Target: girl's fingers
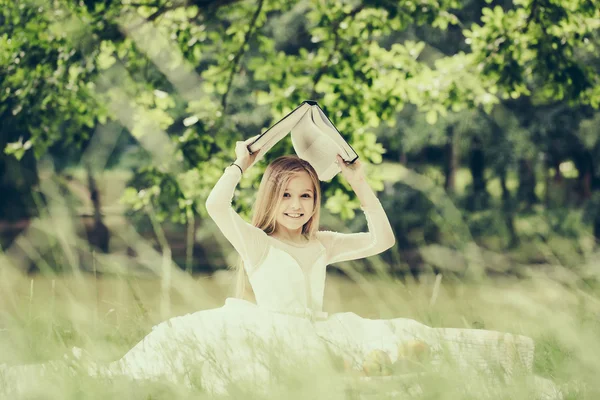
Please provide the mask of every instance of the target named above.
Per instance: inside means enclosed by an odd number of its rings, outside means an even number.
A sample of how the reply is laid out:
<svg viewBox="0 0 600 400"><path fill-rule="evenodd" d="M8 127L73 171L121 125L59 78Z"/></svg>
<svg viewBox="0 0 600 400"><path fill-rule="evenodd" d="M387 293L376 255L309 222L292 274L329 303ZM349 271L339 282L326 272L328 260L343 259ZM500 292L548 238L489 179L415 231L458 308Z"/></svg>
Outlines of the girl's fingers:
<svg viewBox="0 0 600 400"><path fill-rule="evenodd" d="M256 136L250 138L245 141L243 142L248 145L255 141L260 135L256 135Z"/></svg>

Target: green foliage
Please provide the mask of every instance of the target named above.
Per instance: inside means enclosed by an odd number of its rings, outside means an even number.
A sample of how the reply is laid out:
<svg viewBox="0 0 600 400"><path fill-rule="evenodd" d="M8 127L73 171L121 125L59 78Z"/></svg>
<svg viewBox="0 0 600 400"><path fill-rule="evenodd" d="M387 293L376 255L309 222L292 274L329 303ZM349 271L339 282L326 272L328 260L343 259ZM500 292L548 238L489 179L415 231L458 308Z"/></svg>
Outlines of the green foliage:
<svg viewBox="0 0 600 400"><path fill-rule="evenodd" d="M93 58L85 58L73 49L66 37L67 32L58 14L48 6L37 9L24 2L2 1L0 5L0 18L4 21L0 35L0 85L5 89L0 92L0 118L8 125L3 129L14 142L7 144L8 153L20 156L30 148L39 157L46 153L47 149L58 142L65 146L78 146L85 142L98 122L105 114L94 98L93 87L90 80L94 72Z"/></svg>
<svg viewBox="0 0 600 400"><path fill-rule="evenodd" d="M306 99L317 100L366 163L380 164L387 152L382 143L405 152L446 142L446 126L454 126L465 138L493 123L481 121L470 127L459 126L472 109L489 113L503 101L525 95L535 96L536 105L556 99L598 106L598 76L587 62L594 59L599 10L588 2L559 3L543 0L522 0L509 7L488 7L452 0L398 3L363 1L350 4L336 0L290 2L279 0L185 3L142 2L127 4L109 1L84 1L85 8L68 1L43 3L33 0L18 2L1 0L0 68L0 116L10 137L3 152L18 159L31 150L39 157L86 146L93 131L114 120L121 124L152 158L151 164L141 166L124 201L137 211L152 206L160 220L185 221L190 210L203 214L202 200L219 176L216 172L232 159L234 141L254 135ZM493 148L497 170L504 170L532 148L533 139L518 115L500 121L485 143L501 143ZM343 202L351 189L337 179L325 186L326 195L334 196L325 207L345 218L351 218L357 202ZM412 33L432 29L448 43L466 39L465 51L431 57L432 45ZM292 150L287 141L274 148L266 161ZM242 212L247 213L251 202L241 198ZM383 183L375 176L371 184L381 188Z"/></svg>
<svg viewBox="0 0 600 400"><path fill-rule="evenodd" d="M503 98L515 98L524 94L529 95L532 89L537 89L544 98L560 100L580 100L596 107L600 104L598 94L598 76L593 67L586 65L584 54L593 54L596 50L595 33L600 25L600 11L594 1L576 1L558 2L542 0L522 0L515 2L515 8L505 10L499 6L482 9L481 25L475 24L464 32L475 56L474 61L482 66L481 73L502 89Z"/></svg>
<svg viewBox="0 0 600 400"><path fill-rule="evenodd" d="M399 182L392 187L392 193L383 204L385 208L394 211L389 217L392 225L395 229L395 235L400 249L408 249L417 248L430 243L438 243L442 227L438 226L439 220L438 212L435 207L428 198L426 194L407 185Z"/></svg>

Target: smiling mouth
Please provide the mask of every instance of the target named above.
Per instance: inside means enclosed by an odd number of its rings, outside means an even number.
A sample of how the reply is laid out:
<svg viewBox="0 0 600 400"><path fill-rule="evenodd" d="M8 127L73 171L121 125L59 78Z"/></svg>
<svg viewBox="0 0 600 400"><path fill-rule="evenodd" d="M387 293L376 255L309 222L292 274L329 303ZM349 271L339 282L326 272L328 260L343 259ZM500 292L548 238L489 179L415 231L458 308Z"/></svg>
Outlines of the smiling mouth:
<svg viewBox="0 0 600 400"><path fill-rule="evenodd" d="M291 218L296 219L300 218L305 214L300 213L296 214L291 214L285 213L283 214Z"/></svg>

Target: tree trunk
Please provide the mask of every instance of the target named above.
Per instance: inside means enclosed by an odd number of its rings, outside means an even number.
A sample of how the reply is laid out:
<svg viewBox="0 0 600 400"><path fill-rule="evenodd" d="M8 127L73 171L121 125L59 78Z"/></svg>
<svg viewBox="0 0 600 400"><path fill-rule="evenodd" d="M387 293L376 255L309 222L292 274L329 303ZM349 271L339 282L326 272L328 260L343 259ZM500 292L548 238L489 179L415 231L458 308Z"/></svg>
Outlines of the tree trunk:
<svg viewBox="0 0 600 400"><path fill-rule="evenodd" d="M468 206L470 210L479 210L485 208L487 205L487 200L486 184L484 175L485 169L485 158L480 139L476 137L474 137L471 144L471 153L469 162L469 166L472 177L472 192L468 201Z"/></svg>
<svg viewBox="0 0 600 400"><path fill-rule="evenodd" d="M36 209L32 194L32 189L39 183L37 172L37 163L32 150L27 151L19 161L12 155L5 154L6 144L19 140L14 134L3 132L0 124L0 158L0 219L4 219L14 221L33 216ZM27 140L26 136L23 141ZM7 129L11 129L10 125Z"/></svg>
<svg viewBox="0 0 600 400"><path fill-rule="evenodd" d="M514 208L511 197L511 194L507 186L507 174L506 167L503 166L498 172L499 172L500 183L502 191L501 195L502 201L502 208L503 218L509 234L509 239L508 248L512 248L516 247L519 243L519 238L515 228L514 221Z"/></svg>
<svg viewBox="0 0 600 400"><path fill-rule="evenodd" d="M505 168L501 168L499 175L501 188L502 191L501 196L503 204L506 204L510 199L510 191L508 190L507 183L507 172Z"/></svg>
<svg viewBox="0 0 600 400"><path fill-rule="evenodd" d="M527 159L519 159L519 185L517 195L518 200L525 203L529 207L538 202L537 196L535 193L536 179L532 161Z"/></svg>
<svg viewBox="0 0 600 400"><path fill-rule="evenodd" d="M406 151L403 150L405 149L399 149L398 152L398 159L399 163L405 166L407 165L407 156Z"/></svg>
<svg viewBox="0 0 600 400"><path fill-rule="evenodd" d="M519 238L516 231L514 224L514 214L512 210L504 209L504 218L509 234L509 239L508 248L512 248L516 247L519 243Z"/></svg>
<svg viewBox="0 0 600 400"><path fill-rule="evenodd" d="M595 217L593 223L593 232L597 245L600 245L600 212L598 211L600 207L596 207L597 212L595 213ZM593 201L600 191L600 176L598 176L594 173L591 178L591 184L592 198L588 201Z"/></svg>
<svg viewBox="0 0 600 400"><path fill-rule="evenodd" d="M577 185L579 193L579 199L586 200L590 198L592 194L592 181L595 174L593 157L590 151L584 150L574 157L575 165L578 171L578 180Z"/></svg>
<svg viewBox="0 0 600 400"><path fill-rule="evenodd" d="M445 166L444 170L445 174L445 182L444 187L447 193L455 193L455 180L456 170L458 165L457 144L457 139L454 130L454 126L451 125L447 127L447 142L445 146Z"/></svg>
<svg viewBox="0 0 600 400"><path fill-rule="evenodd" d="M544 203L546 207L550 207L550 189L552 182L550 174L550 165L547 160L544 163L544 173L543 177L545 186L544 197Z"/></svg>
<svg viewBox="0 0 600 400"><path fill-rule="evenodd" d="M100 198L100 194L95 180L89 166L87 167L88 181L88 187L90 194L90 199L93 205L94 211L94 224L88 232L88 241L93 247L98 249L104 253L109 253L110 232L102 220Z"/></svg>

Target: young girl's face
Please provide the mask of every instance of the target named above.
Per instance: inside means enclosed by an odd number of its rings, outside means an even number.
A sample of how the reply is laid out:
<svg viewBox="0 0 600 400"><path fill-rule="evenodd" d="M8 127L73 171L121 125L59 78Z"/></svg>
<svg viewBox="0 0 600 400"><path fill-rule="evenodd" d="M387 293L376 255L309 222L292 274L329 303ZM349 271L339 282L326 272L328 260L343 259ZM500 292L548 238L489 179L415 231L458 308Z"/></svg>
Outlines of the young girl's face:
<svg viewBox="0 0 600 400"><path fill-rule="evenodd" d="M312 181L308 173L303 171L295 174L286 187L283 196L280 206L277 212L277 224L276 231L286 230L290 233L301 233L302 226L308 222L312 216L314 208L314 189Z"/></svg>

